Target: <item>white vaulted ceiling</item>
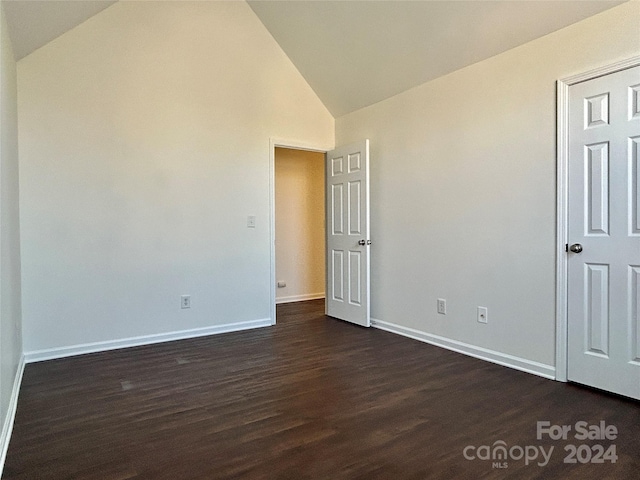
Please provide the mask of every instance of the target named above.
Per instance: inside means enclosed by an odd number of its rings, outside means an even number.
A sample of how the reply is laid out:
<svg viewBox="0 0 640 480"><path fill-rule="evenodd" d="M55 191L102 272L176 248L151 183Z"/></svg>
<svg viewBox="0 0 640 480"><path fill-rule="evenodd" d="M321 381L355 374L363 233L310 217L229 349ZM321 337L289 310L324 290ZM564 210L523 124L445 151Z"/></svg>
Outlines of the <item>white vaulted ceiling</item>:
<svg viewBox="0 0 640 480"><path fill-rule="evenodd" d="M540 1L486 1L482 0L460 1L264 1L248 1L255 12L334 116L339 116L369 105L436 78L540 37L624 2L620 1L568 1L562 0Z"/></svg>
<svg viewBox="0 0 640 480"><path fill-rule="evenodd" d="M539 1L517 0L461 0L439 1L430 0L342 1L319 0L287 1L258 0L247 2L333 115L337 117L377 102L420 84L495 55L620 4L626 0L555 0ZM20 59L114 3L113 1L77 0L3 0L16 57Z"/></svg>
<svg viewBox="0 0 640 480"><path fill-rule="evenodd" d="M17 61L22 58L113 4L117 0L92 0L88 1L76 0L3 0L10 35Z"/></svg>

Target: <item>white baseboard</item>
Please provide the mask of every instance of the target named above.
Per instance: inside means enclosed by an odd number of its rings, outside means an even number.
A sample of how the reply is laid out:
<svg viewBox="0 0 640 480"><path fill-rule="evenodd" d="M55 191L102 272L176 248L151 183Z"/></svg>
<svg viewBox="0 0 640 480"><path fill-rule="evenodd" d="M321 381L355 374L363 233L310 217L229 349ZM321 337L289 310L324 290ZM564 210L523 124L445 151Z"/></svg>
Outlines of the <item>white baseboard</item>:
<svg viewBox="0 0 640 480"><path fill-rule="evenodd" d="M0 436L0 476L2 475L11 436L15 419L20 388L24 372L25 364L25 356L22 355L19 362L14 380L12 391L7 411Z"/></svg>
<svg viewBox="0 0 640 480"><path fill-rule="evenodd" d="M550 379L555 379L555 367L499 352L479 347L443 337L426 333L421 331L376 319L371 319L372 326L389 332L394 333L473 357Z"/></svg>
<svg viewBox="0 0 640 480"><path fill-rule="evenodd" d="M308 294L292 296L282 297L276 298L276 304L280 304L296 302L310 300L325 298L325 294L323 291L322 293Z"/></svg>
<svg viewBox="0 0 640 480"><path fill-rule="evenodd" d="M134 337L110 341L89 343L71 346L27 352L24 353L26 363L30 363L79 355L131 347L199 337L264 327L269 326L273 324L271 319L258 319L260 320L247 321L194 329L144 336Z"/></svg>

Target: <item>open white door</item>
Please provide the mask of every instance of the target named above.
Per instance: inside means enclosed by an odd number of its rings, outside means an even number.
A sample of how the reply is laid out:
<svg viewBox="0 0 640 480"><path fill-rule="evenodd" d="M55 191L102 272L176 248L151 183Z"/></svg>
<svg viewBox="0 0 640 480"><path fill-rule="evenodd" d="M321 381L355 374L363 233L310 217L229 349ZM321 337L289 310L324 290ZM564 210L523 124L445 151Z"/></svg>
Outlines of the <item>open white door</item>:
<svg viewBox="0 0 640 480"><path fill-rule="evenodd" d="M369 191L369 140L364 140L354 144L338 148L326 153L326 189L327 207L326 211L327 227L327 288L326 293L327 315L363 326L370 327L370 286Z"/></svg>
<svg viewBox="0 0 640 480"><path fill-rule="evenodd" d="M568 239L568 380L577 382L640 400L640 67L635 67L573 85L569 90L569 178L568 205L569 218Z"/></svg>

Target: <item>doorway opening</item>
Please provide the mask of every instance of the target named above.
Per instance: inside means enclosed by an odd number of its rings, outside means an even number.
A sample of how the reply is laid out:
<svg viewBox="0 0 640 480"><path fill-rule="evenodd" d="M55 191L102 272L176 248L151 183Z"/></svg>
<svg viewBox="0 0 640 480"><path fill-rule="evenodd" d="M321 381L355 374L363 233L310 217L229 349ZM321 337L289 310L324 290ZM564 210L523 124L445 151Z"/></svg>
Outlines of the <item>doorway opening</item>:
<svg viewBox="0 0 640 480"><path fill-rule="evenodd" d="M324 298L326 281L325 256L325 182L324 153L277 147L275 151L275 240L276 262L276 304Z"/></svg>
<svg viewBox="0 0 640 480"><path fill-rule="evenodd" d="M276 304L325 298L326 286L326 251L325 154L328 149L319 149L287 142L278 142L271 140L271 286L272 324L276 322Z"/></svg>

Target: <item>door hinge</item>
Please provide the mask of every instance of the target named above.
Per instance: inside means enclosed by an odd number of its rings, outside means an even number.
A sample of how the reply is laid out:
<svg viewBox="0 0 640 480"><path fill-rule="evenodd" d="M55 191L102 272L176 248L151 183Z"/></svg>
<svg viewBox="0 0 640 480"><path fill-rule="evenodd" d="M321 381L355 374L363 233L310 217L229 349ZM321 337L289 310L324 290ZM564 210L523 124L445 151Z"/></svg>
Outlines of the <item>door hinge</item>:
<svg viewBox="0 0 640 480"><path fill-rule="evenodd" d="M569 251L568 247L570 246L567 244L565 244L565 252L568 252Z"/></svg>

